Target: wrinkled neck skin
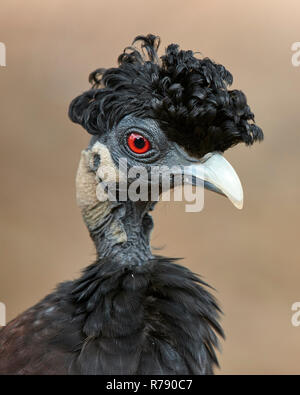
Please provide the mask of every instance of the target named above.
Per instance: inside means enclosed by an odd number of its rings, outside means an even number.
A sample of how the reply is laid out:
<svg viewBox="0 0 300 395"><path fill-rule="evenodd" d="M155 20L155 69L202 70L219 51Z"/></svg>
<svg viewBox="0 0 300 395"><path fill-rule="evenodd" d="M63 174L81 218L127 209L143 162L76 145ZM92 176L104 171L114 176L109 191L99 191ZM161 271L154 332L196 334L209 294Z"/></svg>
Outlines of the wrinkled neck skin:
<svg viewBox="0 0 300 395"><path fill-rule="evenodd" d="M141 201L135 202L128 200L124 202L118 202L107 200L103 201L99 201L96 194L96 189L98 185L96 173L89 168L90 160L90 151L83 151L78 169L76 181L76 187L77 201L82 213L83 218L92 239L95 245L98 257L101 258L110 257L121 263L128 263L141 265L153 257L150 247L150 236L153 226L153 221L149 211L153 210L155 203L150 201L144 202ZM106 157L105 162L106 167L108 162L114 167L110 157ZM102 151L100 156L103 158L109 153Z"/></svg>
<svg viewBox="0 0 300 395"><path fill-rule="evenodd" d="M153 258L149 244L150 240L150 234L153 227L152 217L148 214L148 210L152 207L151 201L146 205L144 201L139 203L129 201L125 202L98 202L95 207L90 207L83 213L84 219L96 248L99 259L109 256L115 259L121 263L127 263L140 264ZM92 215L93 223L88 222Z"/></svg>

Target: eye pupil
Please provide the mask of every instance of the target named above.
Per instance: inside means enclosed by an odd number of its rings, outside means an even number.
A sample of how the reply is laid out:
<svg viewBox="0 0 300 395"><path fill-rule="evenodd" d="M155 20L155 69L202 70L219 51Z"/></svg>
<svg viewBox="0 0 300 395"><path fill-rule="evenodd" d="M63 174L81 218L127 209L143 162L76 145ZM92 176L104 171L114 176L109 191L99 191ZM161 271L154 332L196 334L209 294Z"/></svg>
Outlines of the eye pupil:
<svg viewBox="0 0 300 395"><path fill-rule="evenodd" d="M141 154L145 153L150 150L151 146L149 140L142 135L138 133L133 132L128 136L128 140L127 142L130 149L132 151L136 154Z"/></svg>
<svg viewBox="0 0 300 395"><path fill-rule="evenodd" d="M145 141L143 137L137 137L136 139L135 137L134 144L136 147L136 148L140 149L144 148L145 144Z"/></svg>

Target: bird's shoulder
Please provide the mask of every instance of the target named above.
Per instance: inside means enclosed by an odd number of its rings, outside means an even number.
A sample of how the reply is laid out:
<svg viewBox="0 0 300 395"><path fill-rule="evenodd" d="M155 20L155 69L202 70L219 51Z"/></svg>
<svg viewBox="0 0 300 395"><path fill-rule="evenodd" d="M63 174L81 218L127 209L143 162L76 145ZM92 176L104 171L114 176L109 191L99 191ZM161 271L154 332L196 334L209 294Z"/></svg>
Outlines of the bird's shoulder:
<svg viewBox="0 0 300 395"><path fill-rule="evenodd" d="M37 304L22 313L0 330L0 374L46 374L67 373L69 362L68 363L69 354L63 348L53 344L57 334L61 333L66 323L71 321L72 309L71 304L66 302L65 298L61 298L67 291L69 287L69 283L64 283L56 291L48 295Z"/></svg>

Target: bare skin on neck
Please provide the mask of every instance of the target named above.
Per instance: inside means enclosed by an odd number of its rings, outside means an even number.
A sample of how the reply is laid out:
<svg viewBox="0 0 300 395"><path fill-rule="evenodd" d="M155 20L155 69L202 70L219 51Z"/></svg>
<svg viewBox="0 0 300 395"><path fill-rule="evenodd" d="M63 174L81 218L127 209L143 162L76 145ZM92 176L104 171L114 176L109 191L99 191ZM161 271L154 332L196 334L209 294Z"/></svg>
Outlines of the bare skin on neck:
<svg viewBox="0 0 300 395"><path fill-rule="evenodd" d="M108 199L98 199L97 194L99 194L99 182L94 165L95 154L100 160L99 166L105 166L106 169L112 169L112 171L107 173L105 181L117 181L120 176L116 167L106 146L97 142L92 148L82 151L76 178L76 193L77 203L82 213L84 221L96 246L99 257L104 257L110 255L122 255L128 259L136 259L141 260L148 259L152 257L149 244L149 234L152 228L152 221L150 215L144 213L144 204L140 205L132 202L113 202ZM100 192L105 195L105 191Z"/></svg>

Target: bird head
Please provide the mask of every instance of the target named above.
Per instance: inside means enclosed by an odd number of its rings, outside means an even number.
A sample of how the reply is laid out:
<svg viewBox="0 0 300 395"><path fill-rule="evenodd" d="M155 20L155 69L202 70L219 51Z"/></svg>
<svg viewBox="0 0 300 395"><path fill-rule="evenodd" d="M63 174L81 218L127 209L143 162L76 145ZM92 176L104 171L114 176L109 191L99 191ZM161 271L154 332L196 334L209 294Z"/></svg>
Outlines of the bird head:
<svg viewBox="0 0 300 395"><path fill-rule="evenodd" d="M163 56L158 57L159 37L150 34L136 37L132 45L126 48L118 59L118 67L97 70L90 74L91 88L74 99L70 104L69 115L72 121L83 126L92 136L88 149L84 151L77 178L77 193L80 201L83 205L95 203L95 188L103 179L94 176L100 168L106 168L106 182L119 182L124 171L120 167L120 159L125 158L129 169L135 167L143 167L149 175L153 168L185 168L192 184L197 180L201 180L206 188L228 197L236 207L241 208L243 203L243 191L238 176L222 154L229 148L239 143L250 145L264 138L262 131L254 122L254 116L247 103L246 97L242 91L228 89L234 79L228 70L223 66L207 58L199 58L191 50L183 51L175 44L168 45ZM128 178L132 182L134 177Z"/></svg>

